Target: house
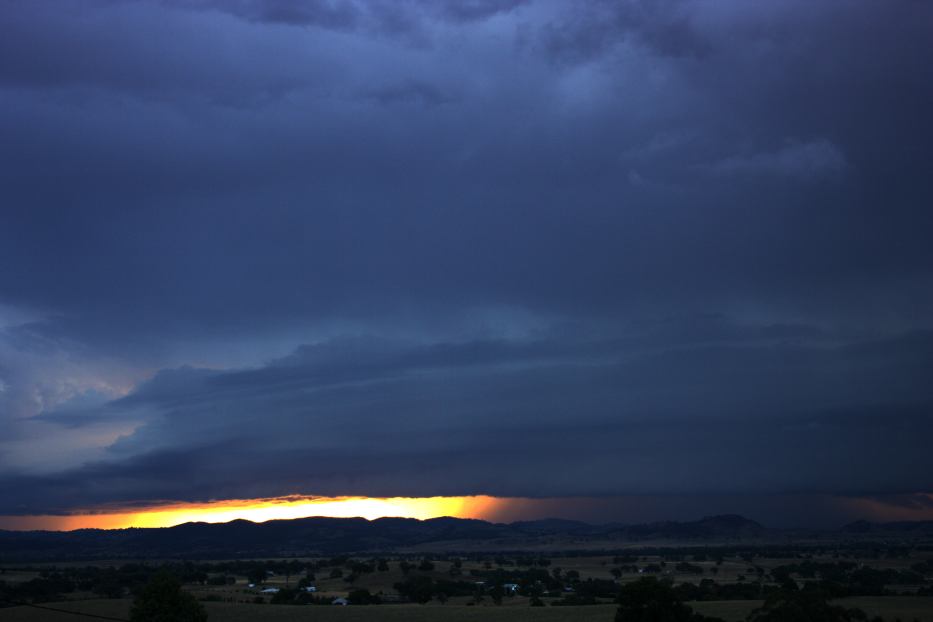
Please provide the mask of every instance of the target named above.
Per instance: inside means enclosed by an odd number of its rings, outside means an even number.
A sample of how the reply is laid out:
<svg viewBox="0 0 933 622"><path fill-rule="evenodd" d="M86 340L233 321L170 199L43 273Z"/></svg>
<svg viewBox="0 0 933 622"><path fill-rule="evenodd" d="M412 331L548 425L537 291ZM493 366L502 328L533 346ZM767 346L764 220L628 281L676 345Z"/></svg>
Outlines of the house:
<svg viewBox="0 0 933 622"><path fill-rule="evenodd" d="M347 599L342 597L339 597L334 599L331 603L331 605L334 605L347 606L349 603Z"/></svg>

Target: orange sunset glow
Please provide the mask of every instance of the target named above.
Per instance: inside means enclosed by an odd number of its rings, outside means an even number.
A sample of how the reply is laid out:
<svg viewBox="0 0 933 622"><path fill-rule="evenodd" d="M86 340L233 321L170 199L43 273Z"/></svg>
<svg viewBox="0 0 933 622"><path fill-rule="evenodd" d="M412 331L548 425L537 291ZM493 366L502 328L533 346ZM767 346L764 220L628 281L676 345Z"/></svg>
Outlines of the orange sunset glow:
<svg viewBox="0 0 933 622"><path fill-rule="evenodd" d="M382 517L400 517L424 519L446 516L462 518L489 518L505 500L487 496L409 498L405 497L381 498L355 497L316 497L290 496L270 499L228 500L200 504L186 503L172 503L128 510L117 508L65 515L19 516L0 516L0 529L71 530L89 528L115 529L134 527L168 527L188 522L220 523L240 519L258 522L280 519L291 519L315 516L348 518L359 517L371 520Z"/></svg>

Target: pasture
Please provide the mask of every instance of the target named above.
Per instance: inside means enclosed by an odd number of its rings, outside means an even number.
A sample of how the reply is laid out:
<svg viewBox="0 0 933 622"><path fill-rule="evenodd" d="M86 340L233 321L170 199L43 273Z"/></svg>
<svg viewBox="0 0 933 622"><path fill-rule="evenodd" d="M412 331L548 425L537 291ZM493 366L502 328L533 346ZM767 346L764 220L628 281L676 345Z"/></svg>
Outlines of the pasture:
<svg viewBox="0 0 933 622"><path fill-rule="evenodd" d="M836 604L893 620L933 622L932 577L922 574L933 567L933 553L925 548L911 551L770 550L753 552L693 549L636 551L619 555L581 553L525 556L515 554L312 558L264 560L129 563L120 561L0 567L0 581L11 591L35 582L71 579L75 588L57 597L23 598L38 606L127 620L134 586L145 580L146 573L163 566L185 578L183 587L203 603L212 622L315 620L349 622L407 621L418 622L556 622L567 620L611 622L615 612L614 595L622 585L653 575L684 589L681 598L701 614L739 622L760 605L769 591L774 591L789 568L798 585L827 579L842 566L847 573L889 578L890 583L834 600ZM78 615L25 606L0 607L0 622L81 620ZM332 600L363 591L383 604L331 605ZM433 589L423 599L404 590L405 583L426 582ZM103 598L99 583L116 578L118 585ZM521 584L514 592L497 590L506 580ZM298 592L297 587L315 585L314 594ZM833 579L852 583L854 575ZM701 592L701 584L718 591ZM272 587L281 594L262 593ZM545 606L530 606L538 598Z"/></svg>
<svg viewBox="0 0 933 622"><path fill-rule="evenodd" d="M215 603L207 602L205 606L209 614L209 622L253 622L259 620L271 622L319 621L324 622L562 622L566 621L593 622L611 622L616 608L610 605L579 607L548 607L540 608L505 606L420 605L394 605L347 607L304 607L268 605ZM47 603L48 606L86 613L126 619L131 605L130 599L106 600L94 600ZM0 619L4 622L72 622L86 618L60 613L23 607L0 609Z"/></svg>

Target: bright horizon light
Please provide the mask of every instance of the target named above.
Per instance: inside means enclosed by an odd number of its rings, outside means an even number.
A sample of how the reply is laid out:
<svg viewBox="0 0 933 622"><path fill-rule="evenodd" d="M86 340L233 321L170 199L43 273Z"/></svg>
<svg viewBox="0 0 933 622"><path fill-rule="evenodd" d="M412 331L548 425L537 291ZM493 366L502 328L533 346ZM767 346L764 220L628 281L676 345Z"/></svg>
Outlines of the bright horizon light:
<svg viewBox="0 0 933 622"><path fill-rule="evenodd" d="M256 522L314 517L350 518L359 517L369 520L385 517L415 518L421 520L446 516L462 518L487 518L506 500L488 496L442 497L411 498L407 497L376 498L362 497L317 497L289 496L279 498L244 500L226 500L207 503L171 503L127 510L115 508L63 515L19 516L0 516L0 529L65 531L88 528L117 529L135 527L169 527L188 522L222 523L240 519Z"/></svg>

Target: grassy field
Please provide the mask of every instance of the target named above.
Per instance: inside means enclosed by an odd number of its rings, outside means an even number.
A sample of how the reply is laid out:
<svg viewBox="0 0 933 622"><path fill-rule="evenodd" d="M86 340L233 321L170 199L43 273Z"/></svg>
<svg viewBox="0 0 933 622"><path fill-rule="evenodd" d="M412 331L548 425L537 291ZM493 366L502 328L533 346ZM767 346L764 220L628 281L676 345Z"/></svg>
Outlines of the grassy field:
<svg viewBox="0 0 933 622"><path fill-rule="evenodd" d="M236 574L231 584L219 585L189 583L184 587L205 604L212 622L259 620L304 620L377 622L382 620L424 622L436 621L543 622L570 620L610 622L616 610L607 597L601 600L607 604L591 606L557 607L549 605L567 594L555 593L541 597L548 607L532 608L528 595L506 596L497 607L489 595L453 596L443 605L434 600L425 605L393 604L351 607L270 605L270 596L258 593L262 587L294 587L305 574L304 568L291 576L269 573L263 585L250 588L246 576ZM711 578L721 585L745 582L755 585L760 574L780 565L798 562L800 558L755 558L753 563L732 555L718 563L710 559L693 560L694 564L703 568L703 574L684 574L676 570L676 563L656 555L638 557L638 565L655 564L663 567L663 576L678 583ZM406 579L401 560L392 559L384 571L363 572L350 583L348 566L341 563L316 567L313 582L318 588L316 595L327 602L337 596L346 596L349 590L363 589L390 597L396 594L396 584ZM835 601L844 606L862 609L870 616L880 615L888 622L895 620L933 622L933 597L904 596L854 597ZM621 563L606 555L554 557L545 572L606 580L614 578L610 570ZM104 599L85 588L68 594L69 601L45 605L63 609L124 619L128 618L129 599ZM449 580L473 582L498 564L490 559L467 559L458 570L450 560L435 560L433 569L409 571L413 575L426 576L438 581ZM697 612L733 622L743 621L750 612L761 605L760 600L689 602ZM0 609L0 622L33 620L51 622L83 619L77 616L32 608L15 607ZM918 551L908 558L865 557L858 562L876 568L906 569L916 562L932 558L930 552ZM40 577L41 567L1 567L0 580L13 586ZM637 580L641 576L628 571L620 578L622 584ZM834 562L836 556L813 556L815 561ZM331 576L335 567L342 565L344 576ZM511 567L509 561L503 561L505 570ZM255 599L265 600L264 604L254 604ZM97 567L111 565L98 561Z"/></svg>
<svg viewBox="0 0 933 622"><path fill-rule="evenodd" d="M906 622L917 620L924 622L933 622L933 597L901 596L887 597L859 597L840 599L835 603L848 607L855 607L863 610L870 616L882 615L886 620L900 619Z"/></svg>
<svg viewBox="0 0 933 622"><path fill-rule="evenodd" d="M533 608L525 606L493 605L467 606L450 604L406 605L389 605L362 607L299 607L279 605L204 603L212 622L245 622L253 620L264 620L288 622L294 620L319 620L323 622L402 622L408 620L415 622L557 622L568 620L611 622L615 611L615 605ZM859 607L871 616L880 615L889 620L933 622L933 597L865 597L842 599L835 603L848 607ZM127 618L130 606L130 600L94 599L45 604L45 606L118 618ZM728 622L740 622L754 609L760 606L761 601L712 601L688 603L699 613L720 617ZM0 622L62 622L79 619L75 615L25 607L0 609Z"/></svg>
<svg viewBox="0 0 933 622"><path fill-rule="evenodd" d="M543 608L494 606L422 605L390 605L350 607L326 606L304 607L277 605L258 605L205 603L210 622L251 622L255 621L286 622L305 620L328 622L557 622L569 621L592 622L611 622L616 608L610 604L584 607L547 607ZM130 600L91 600L76 602L49 603L45 606L126 619L129 612ZM22 607L0 609L0 622L64 622L87 619L67 614Z"/></svg>
<svg viewBox="0 0 933 622"><path fill-rule="evenodd" d="M887 597L855 597L836 600L833 604L864 610L869 617L881 615L887 622L899 619L905 622L917 620L921 622L933 622L933 597L901 596ZM728 622L741 622L754 609L761 606L762 601L737 600L731 601L689 602L694 610L705 615L720 617Z"/></svg>
<svg viewBox="0 0 933 622"><path fill-rule="evenodd" d="M737 600L731 601L720 601L690 602L688 603L695 611L704 615L722 618L728 622L735 622L744 621L747 615L753 610L761 606L763 601Z"/></svg>
<svg viewBox="0 0 933 622"><path fill-rule="evenodd" d="M318 589L318 594L331 597L346 595L348 590L364 588L373 593L392 593L395 584L404 580L406 576L399 568L398 562L391 561L388 571L368 573L360 576L351 584L340 578L330 578L326 571L318 572L314 583ZM581 556L556 558L548 569L548 573L559 567L563 572L576 571L584 578L614 579L610 571L614 565L612 556ZM704 568L703 578L713 578L720 583L735 583L741 576L754 577L753 572L748 563L738 560L728 560L718 566L712 562L701 562L696 564ZM253 592L246 588L246 578L238 577L237 584L232 586L194 588L194 592L200 597L215 595L234 600L252 600ZM416 573L442 580L452 578L449 573L452 563L444 561L436 561L434 571ZM277 575L268 578L263 586L281 588L298 583L299 576L288 577ZM464 562L463 574L453 578L457 580L472 581L469 570L481 570L485 567L477 562ZM665 576L677 583L700 580L697 575L672 572ZM660 564L663 560L657 556L645 556L639 564L649 563ZM763 566L768 567L794 561L777 559L763 562ZM636 580L641 576L629 573L622 577L623 584ZM715 567L717 574L711 572Z"/></svg>
<svg viewBox="0 0 933 622"><path fill-rule="evenodd" d="M582 607L555 607L535 608L503 605L467 606L446 604L340 607L332 606L300 607L280 605L262 605L205 603L210 622L248 622L259 620L274 622L288 622L302 620L329 622L557 622L569 621L590 622L612 622L615 611L615 605L602 605ZM838 600L836 604L863 609L870 616L881 615L887 620L933 622L933 597L858 597ZM98 600L47 603L46 606L125 619L129 615L130 599ZM748 613L760 606L761 601L713 601L689 603L702 614L721 617L728 622L743 621ZM82 619L73 615L23 607L0 609L0 622L66 622Z"/></svg>

